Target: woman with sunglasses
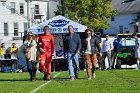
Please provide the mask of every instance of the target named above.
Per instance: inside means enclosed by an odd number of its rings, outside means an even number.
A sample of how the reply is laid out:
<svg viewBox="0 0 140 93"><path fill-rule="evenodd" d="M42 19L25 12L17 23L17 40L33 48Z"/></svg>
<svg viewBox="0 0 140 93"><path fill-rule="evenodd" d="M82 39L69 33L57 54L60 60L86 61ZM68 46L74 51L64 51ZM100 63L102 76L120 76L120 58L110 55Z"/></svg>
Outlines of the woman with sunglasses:
<svg viewBox="0 0 140 93"><path fill-rule="evenodd" d="M30 80L33 81L37 80L36 79L36 69L37 71L36 67L37 61L36 62L37 52L37 47L36 49L37 46L36 41L35 41L33 36L35 36L31 33L33 32L29 32L25 41L24 42L24 51L27 64L27 68L30 76Z"/></svg>
<svg viewBox="0 0 140 93"><path fill-rule="evenodd" d="M93 30L87 29L85 31L85 38L83 42L83 48L82 48L85 54L86 65L86 69L88 78L88 80L91 80L90 67L91 62L92 64L92 77L95 78L96 78L95 72L96 68L96 64L97 58L96 53L98 52L96 51L98 48L99 54L100 56L101 54L101 46L100 48L99 40L93 35L91 34L93 34L92 31Z"/></svg>

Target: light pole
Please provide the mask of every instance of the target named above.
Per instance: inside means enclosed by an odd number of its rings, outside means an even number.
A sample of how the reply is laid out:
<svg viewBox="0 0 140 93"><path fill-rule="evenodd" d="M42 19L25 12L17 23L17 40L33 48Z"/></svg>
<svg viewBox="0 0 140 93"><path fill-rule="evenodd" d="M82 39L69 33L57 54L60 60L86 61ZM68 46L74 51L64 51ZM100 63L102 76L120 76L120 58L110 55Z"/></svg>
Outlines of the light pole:
<svg viewBox="0 0 140 93"><path fill-rule="evenodd" d="M65 0L61 0L62 10L62 16L65 16Z"/></svg>
<svg viewBox="0 0 140 93"><path fill-rule="evenodd" d="M47 19L48 21L50 17L49 14L49 0L47 3Z"/></svg>

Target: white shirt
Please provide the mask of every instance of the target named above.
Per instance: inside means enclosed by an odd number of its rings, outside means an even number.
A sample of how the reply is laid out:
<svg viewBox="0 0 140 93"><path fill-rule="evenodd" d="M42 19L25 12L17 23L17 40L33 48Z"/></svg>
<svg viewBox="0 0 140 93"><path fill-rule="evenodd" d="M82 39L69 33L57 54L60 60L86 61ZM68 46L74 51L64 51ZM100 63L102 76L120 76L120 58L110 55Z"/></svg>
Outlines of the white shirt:
<svg viewBox="0 0 140 93"><path fill-rule="evenodd" d="M102 50L103 52L107 52L112 50L113 48L113 43L109 40L105 40L103 41Z"/></svg>
<svg viewBox="0 0 140 93"><path fill-rule="evenodd" d="M87 43L87 47L85 53L91 54L91 44L90 43L91 37L89 37L86 39Z"/></svg>

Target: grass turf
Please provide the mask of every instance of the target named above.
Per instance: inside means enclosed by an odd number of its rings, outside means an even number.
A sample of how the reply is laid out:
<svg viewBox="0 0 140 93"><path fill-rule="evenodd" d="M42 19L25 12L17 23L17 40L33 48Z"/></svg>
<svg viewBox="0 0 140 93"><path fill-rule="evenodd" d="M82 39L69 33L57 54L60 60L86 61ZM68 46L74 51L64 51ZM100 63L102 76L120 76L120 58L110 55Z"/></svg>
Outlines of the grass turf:
<svg viewBox="0 0 140 93"><path fill-rule="evenodd" d="M60 72L61 74L52 80L52 82L42 88L35 93L140 93L140 70L126 69L122 69L124 70L103 70L105 71L97 70L96 73L96 79L88 80L87 81L87 77L86 72L82 71L80 71L79 75L79 79L72 81L69 78L68 72ZM38 80L34 82L30 82L28 73L0 73L0 93L28 93L39 86L47 82L42 80L43 74L41 73L37 73L37 76ZM52 73L52 76L56 75L58 72L54 73Z"/></svg>

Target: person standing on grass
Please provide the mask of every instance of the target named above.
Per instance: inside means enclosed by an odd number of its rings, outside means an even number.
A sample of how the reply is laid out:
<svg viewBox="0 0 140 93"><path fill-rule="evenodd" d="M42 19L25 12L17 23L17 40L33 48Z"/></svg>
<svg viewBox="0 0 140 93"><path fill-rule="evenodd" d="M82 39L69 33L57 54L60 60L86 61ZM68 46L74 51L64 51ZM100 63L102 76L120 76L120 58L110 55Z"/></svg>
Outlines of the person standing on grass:
<svg viewBox="0 0 140 93"><path fill-rule="evenodd" d="M114 66L115 62L118 52L118 47L123 45L121 45L121 41L118 35L116 40L115 38L113 42L113 47L114 47L111 54L112 65L112 69L114 69Z"/></svg>
<svg viewBox="0 0 140 93"><path fill-rule="evenodd" d="M36 60L37 58L37 63L36 67L37 69L37 73L40 73L40 68L39 61L40 63L39 59L40 53L38 49L37 50L37 56ZM38 45L38 37L39 39L38 35L35 35L35 40Z"/></svg>
<svg viewBox="0 0 140 93"><path fill-rule="evenodd" d="M69 25L68 28L69 33L64 40L64 52L66 53L67 57L68 67L69 73L71 80L78 79L79 65L79 55L81 47L81 40L79 35L75 33L74 34L74 29L72 25ZM73 59L74 62L72 62Z"/></svg>
<svg viewBox="0 0 140 93"><path fill-rule="evenodd" d="M111 52L113 49L113 44L109 39L109 35L106 35L106 38L103 42L102 48L103 54L103 69L105 69L105 59L107 55L108 59L109 67L108 69L111 69L112 67L111 53Z"/></svg>
<svg viewBox="0 0 140 93"><path fill-rule="evenodd" d="M44 32L44 34L43 35L39 35L38 40L38 48L40 52L39 56L40 55L39 59L40 61L40 66L43 72L44 72L44 76L43 79L46 80L50 80L51 69L51 65L52 57L53 52L55 52L54 49L55 51L54 39L53 35L50 34L49 27L47 26L45 26L43 30Z"/></svg>
<svg viewBox="0 0 140 93"><path fill-rule="evenodd" d="M93 35L92 34L92 30L88 29L86 29L85 32L86 38L85 38L83 43L83 47L85 54L86 63L87 67L86 65L87 69L86 67L87 71L86 69L87 72L88 80L91 80L90 64L92 63L92 77L95 78L96 78L96 73L95 75L96 68L97 58L96 54L98 49L98 51L100 56L102 56L101 52L101 48L99 42L99 40L97 39L98 38Z"/></svg>
<svg viewBox="0 0 140 93"><path fill-rule="evenodd" d="M6 43L1 43L0 50L0 58L3 59L4 59L4 55L6 51L5 44Z"/></svg>
<svg viewBox="0 0 140 93"><path fill-rule="evenodd" d="M18 47L17 48L16 43L12 43L12 47L10 49L11 55L11 59L17 59Z"/></svg>
<svg viewBox="0 0 140 93"><path fill-rule="evenodd" d="M31 33L33 32L29 32L25 41L24 42L23 47L24 45L24 51L27 64L27 68L30 76L31 81L35 81L36 79L36 68L37 60L36 62L37 52L37 45L36 41L35 41L33 36L35 36Z"/></svg>
<svg viewBox="0 0 140 93"><path fill-rule="evenodd" d="M102 69L103 66L102 61L103 59L99 52L97 52L96 56L97 54L97 59L98 63L97 61L98 65L98 68L99 70ZM100 34L95 34L97 33L94 34L96 38L97 38L101 48L102 45L101 38Z"/></svg>
<svg viewBox="0 0 140 93"><path fill-rule="evenodd" d="M135 45L136 43L135 50L135 57L137 61L137 63L136 61L137 65L136 69L139 69L140 67L140 39L138 38L136 33L132 34L132 35L135 40Z"/></svg>

